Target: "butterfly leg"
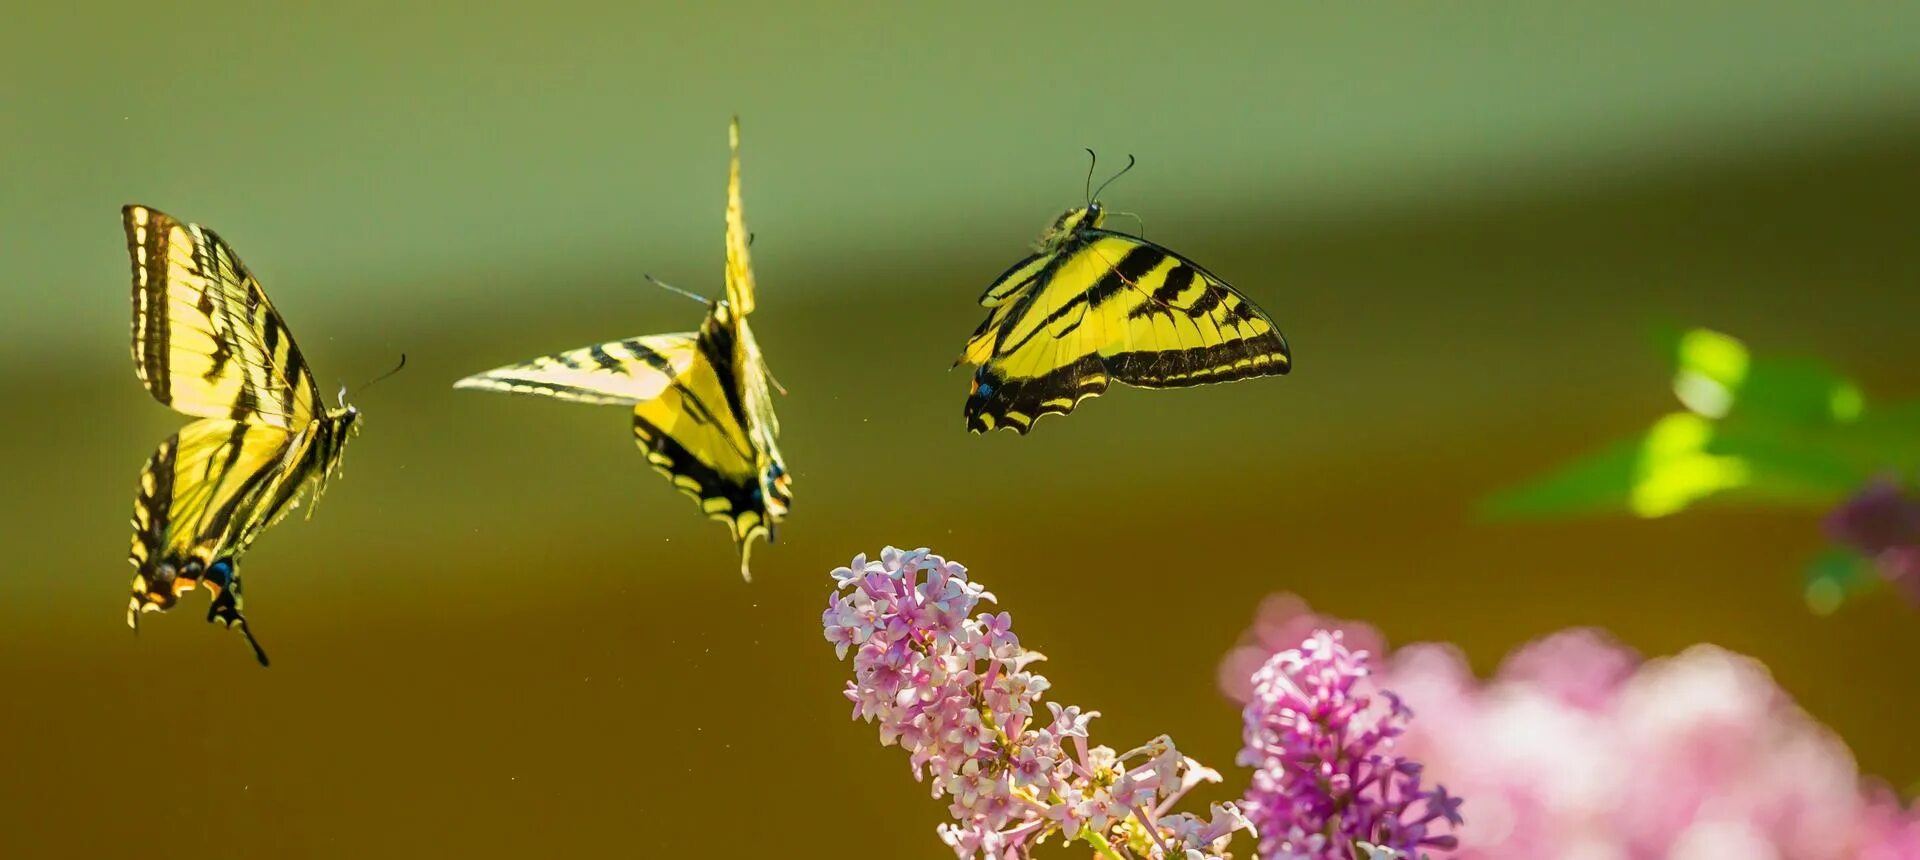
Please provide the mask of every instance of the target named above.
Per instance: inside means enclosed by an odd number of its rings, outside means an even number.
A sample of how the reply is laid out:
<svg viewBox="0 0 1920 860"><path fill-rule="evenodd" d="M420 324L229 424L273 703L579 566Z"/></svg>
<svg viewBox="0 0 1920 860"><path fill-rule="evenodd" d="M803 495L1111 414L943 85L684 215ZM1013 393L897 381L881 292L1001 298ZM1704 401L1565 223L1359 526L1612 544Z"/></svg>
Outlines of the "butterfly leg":
<svg viewBox="0 0 1920 860"><path fill-rule="evenodd" d="M218 621L230 629L236 629L243 635L262 667L269 665L268 657L252 633L249 625L240 611L241 600L241 581L232 563L226 559L215 563L207 569L206 584L214 596L206 616L209 623Z"/></svg>

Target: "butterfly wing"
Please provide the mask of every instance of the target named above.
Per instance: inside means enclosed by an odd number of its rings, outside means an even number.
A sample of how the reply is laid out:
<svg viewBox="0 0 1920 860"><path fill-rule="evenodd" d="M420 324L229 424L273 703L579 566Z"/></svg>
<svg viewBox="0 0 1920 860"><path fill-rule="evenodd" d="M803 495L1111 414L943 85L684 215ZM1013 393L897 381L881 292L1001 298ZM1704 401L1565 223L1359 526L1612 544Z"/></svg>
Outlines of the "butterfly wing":
<svg viewBox="0 0 1920 860"><path fill-rule="evenodd" d="M1004 426L1025 434L1042 414L1069 414L1081 401L1104 392L1112 380L1147 388L1183 387L1285 373L1291 368L1289 348L1271 318L1226 282L1175 252L1136 237L1089 228L1057 252L1034 255L1011 268L981 298L990 316L969 342L961 360L979 365L965 409L969 429L978 433Z"/></svg>
<svg viewBox="0 0 1920 860"><path fill-rule="evenodd" d="M744 213L741 193L739 143L739 121L736 116L730 125L729 134L731 154L726 215L726 294L728 303L735 314L743 318L755 309L755 284L751 267L749 247L751 238L744 223Z"/></svg>
<svg viewBox="0 0 1920 860"><path fill-rule="evenodd" d="M734 328L718 308L701 331L633 338L581 348L502 367L460 380L455 387L545 396L574 402L633 405L635 439L652 466L693 499L708 516L726 523L742 549L744 571L746 544L785 512L778 494L762 491L762 448L757 445L735 377Z"/></svg>
<svg viewBox="0 0 1920 860"><path fill-rule="evenodd" d="M700 332L692 356L683 373L661 397L635 406L634 437L652 465L698 504L704 514L727 525L740 550L742 578L750 579L749 560L752 540L768 536L791 505L790 480L773 439L778 427L773 417L764 368L744 320L728 320L724 306L718 306Z"/></svg>
<svg viewBox="0 0 1920 860"><path fill-rule="evenodd" d="M955 361L954 366L961 364L984 365L990 360L999 341L999 334L1013 310L1018 306L1008 300L1025 292L1038 280L1045 276L1061 255L1056 253L1041 252L1030 255L1009 268L992 283L979 299L979 304L990 309L988 317L970 337L960 358Z"/></svg>
<svg viewBox="0 0 1920 860"><path fill-rule="evenodd" d="M567 401L597 404L634 404L660 397L695 360L697 333L689 332L624 339L544 356L470 376L455 383L456 388L488 390L545 396Z"/></svg>
<svg viewBox="0 0 1920 860"><path fill-rule="evenodd" d="M131 205L122 209L133 273L132 351L138 377L157 400L185 414L298 430L314 419L321 401L317 385L291 335L260 285L229 246L210 230L143 206Z"/></svg>
<svg viewBox="0 0 1920 860"><path fill-rule="evenodd" d="M771 452L772 459L779 460L774 444L780 429L772 398L773 379L753 332L747 321L743 318L737 320L733 327L733 335L737 344L735 385L741 399L749 436L755 445L765 452Z"/></svg>
<svg viewBox="0 0 1920 860"><path fill-rule="evenodd" d="M129 624L136 627L139 612L170 610L180 594L204 583L216 595L208 620L221 620L245 634L263 665L266 660L241 617L237 560L265 524L280 512L305 480L312 436L271 426L218 418L195 421L161 443L142 470L134 513L130 561L136 569L128 615Z"/></svg>

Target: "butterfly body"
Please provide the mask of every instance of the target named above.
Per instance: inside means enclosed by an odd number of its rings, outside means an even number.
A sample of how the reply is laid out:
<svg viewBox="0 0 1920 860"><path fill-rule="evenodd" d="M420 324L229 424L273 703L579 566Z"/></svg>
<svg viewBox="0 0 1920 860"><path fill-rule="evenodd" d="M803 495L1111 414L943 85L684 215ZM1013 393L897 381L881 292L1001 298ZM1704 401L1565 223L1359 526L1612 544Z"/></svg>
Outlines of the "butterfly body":
<svg viewBox="0 0 1920 860"><path fill-rule="evenodd" d="M1291 354L1275 323L1249 299L1192 260L1142 238L1104 228L1105 209L1095 202L1062 213L1044 232L1033 253L1002 272L978 300L990 313L968 341L959 362L977 365L964 411L969 430L980 433L1003 427L1024 435L1042 415L1071 413L1083 400L1102 394L1113 380L1143 388L1184 387L1287 373Z"/></svg>
<svg viewBox="0 0 1920 860"><path fill-rule="evenodd" d="M776 386L747 318L756 304L740 190L737 120L729 135L733 150L727 211L726 296L707 303L708 311L699 331L628 338L539 357L470 376L455 383L455 387L537 395L575 402L631 406L633 438L653 468L695 501L704 515L726 525L741 553L741 574L749 579L748 557L755 537L774 538L774 531L792 504L792 480L777 446L779 427L770 391Z"/></svg>
<svg viewBox="0 0 1920 860"><path fill-rule="evenodd" d="M143 206L127 206L122 213L133 265L133 355L138 377L157 401L197 419L161 443L142 470L134 511L130 561L136 569L128 611L128 624L137 627L139 613L170 610L180 594L204 584L214 596L207 618L243 632L263 666L267 660L241 613L240 558L260 535L292 509L310 488L316 499L342 460L347 440L358 428L359 410L346 404L327 408L300 351L259 284L228 245L212 231Z"/></svg>

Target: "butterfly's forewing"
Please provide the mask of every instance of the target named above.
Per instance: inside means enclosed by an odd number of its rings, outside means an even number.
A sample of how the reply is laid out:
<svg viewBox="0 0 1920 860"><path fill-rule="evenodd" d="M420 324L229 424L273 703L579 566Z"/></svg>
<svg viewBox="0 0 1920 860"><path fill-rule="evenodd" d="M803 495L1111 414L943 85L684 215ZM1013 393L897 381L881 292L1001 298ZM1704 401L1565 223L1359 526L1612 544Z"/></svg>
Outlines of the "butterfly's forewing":
<svg viewBox="0 0 1920 860"><path fill-rule="evenodd" d="M292 336L261 288L232 249L210 230L144 206L130 205L122 210L133 274L132 351L138 377L156 399L185 414L297 429L312 421L319 410L319 391Z"/></svg>
<svg viewBox="0 0 1920 860"><path fill-rule="evenodd" d="M755 310L755 284L751 266L749 246L751 237L745 225L741 189L739 148L740 144L739 121L736 116L728 129L731 155L726 213L726 299L736 315L743 318Z"/></svg>
<svg viewBox="0 0 1920 860"><path fill-rule="evenodd" d="M980 433L1003 426L1024 434L1042 414L1068 414L1083 400L1104 392L1112 380L1149 388L1184 387L1288 372L1290 361L1287 345L1270 318L1238 291L1194 263L1162 247L1131 236L1088 228L1050 254L1038 254L1014 266L991 286L981 302L991 308L989 318L969 341L962 360L979 365L965 411L969 429Z"/></svg>
<svg viewBox="0 0 1920 860"><path fill-rule="evenodd" d="M733 327L733 334L738 345L736 364L736 385L740 393L750 436L760 451L761 458L777 462L781 459L776 447L779 425L772 398L772 377L753 331L745 319L738 319Z"/></svg>
<svg viewBox="0 0 1920 860"><path fill-rule="evenodd" d="M653 399L665 392L696 358L697 333L689 332L624 339L543 356L470 376L455 383L454 387L546 396L568 401L598 404L632 404Z"/></svg>
<svg viewBox="0 0 1920 860"><path fill-rule="evenodd" d="M1115 273L1146 272L1137 279L1122 278L1133 303L1123 316L1106 316L1112 324L1125 326L1128 335L1118 340L1108 338L1100 351L1115 379L1127 384L1151 388L1182 387L1289 373L1292 365L1289 346L1271 318L1243 294L1197 264L1162 247L1128 236L1095 230L1093 235L1133 244L1124 256L1112 263Z"/></svg>

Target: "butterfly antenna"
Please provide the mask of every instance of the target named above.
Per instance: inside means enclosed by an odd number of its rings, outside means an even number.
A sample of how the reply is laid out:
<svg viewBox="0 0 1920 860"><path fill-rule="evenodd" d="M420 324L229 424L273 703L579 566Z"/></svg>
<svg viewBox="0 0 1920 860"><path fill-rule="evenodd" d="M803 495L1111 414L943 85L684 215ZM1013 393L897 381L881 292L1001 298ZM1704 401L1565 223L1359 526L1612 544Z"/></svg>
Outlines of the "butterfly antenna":
<svg viewBox="0 0 1920 860"><path fill-rule="evenodd" d="M371 379L359 386L353 388L354 391L363 392L374 384L393 376L403 370L407 362L407 356L403 351L396 366L390 370ZM344 402L348 388L342 385L340 399Z"/></svg>
<svg viewBox="0 0 1920 860"><path fill-rule="evenodd" d="M1097 161L1097 154L1090 148L1084 149L1089 153L1090 159L1089 169L1085 180L1086 200L1090 205L1093 201L1091 180Z"/></svg>
<svg viewBox="0 0 1920 860"><path fill-rule="evenodd" d="M1089 197L1089 203L1097 199L1099 194L1104 191L1106 187L1132 169L1135 164L1135 157L1129 153L1127 166L1105 182Z"/></svg>
<svg viewBox="0 0 1920 860"><path fill-rule="evenodd" d="M705 305L713 304L708 299L695 293L677 287L666 283L649 274L644 274L643 277L652 284Z"/></svg>

